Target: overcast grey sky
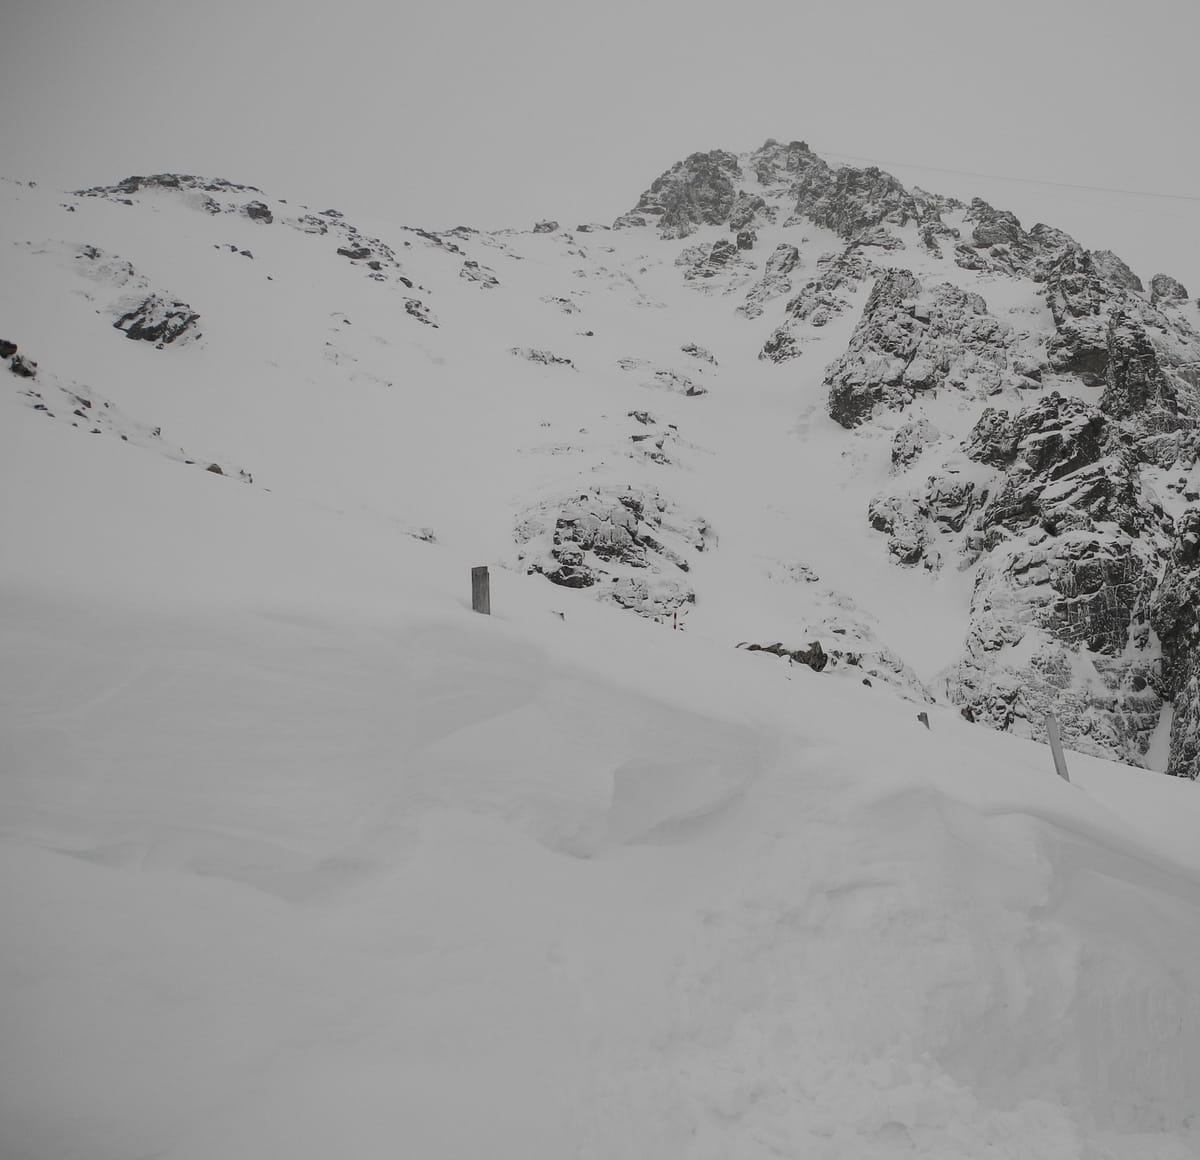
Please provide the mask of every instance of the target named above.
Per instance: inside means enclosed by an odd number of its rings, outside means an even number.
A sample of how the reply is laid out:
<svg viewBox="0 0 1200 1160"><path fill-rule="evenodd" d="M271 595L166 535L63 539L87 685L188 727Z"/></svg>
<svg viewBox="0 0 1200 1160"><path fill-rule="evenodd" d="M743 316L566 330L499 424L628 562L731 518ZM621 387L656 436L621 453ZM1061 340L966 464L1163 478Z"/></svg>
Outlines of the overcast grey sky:
<svg viewBox="0 0 1200 1160"><path fill-rule="evenodd" d="M525 226L536 217L603 221L628 208L651 179L677 158L697 149L753 147L769 136L806 139L816 150L886 160L901 177L947 192L982 193L1032 219L1064 197L1083 215L1124 222L1114 243L1145 225L1178 222L1179 270L1197 270L1198 203L1060 191L1051 202L1041 188L920 171L917 165L1200 197L1194 55L1200 42L1200 0L743 0L739 3L663 0L509 0L505 4L465 0L0 0L0 173L72 187L114 180L129 173L174 170L220 175L262 186L274 194L374 217L431 225Z"/></svg>

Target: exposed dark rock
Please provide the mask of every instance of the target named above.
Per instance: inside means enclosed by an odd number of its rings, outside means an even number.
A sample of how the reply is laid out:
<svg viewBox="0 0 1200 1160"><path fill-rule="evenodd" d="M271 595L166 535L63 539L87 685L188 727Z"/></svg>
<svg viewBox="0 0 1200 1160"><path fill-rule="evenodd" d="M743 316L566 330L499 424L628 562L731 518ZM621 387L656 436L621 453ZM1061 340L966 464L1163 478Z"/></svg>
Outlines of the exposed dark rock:
<svg viewBox="0 0 1200 1160"><path fill-rule="evenodd" d="M905 424L897 430L892 439L891 456L892 471L896 473L906 470L928 447L938 442L941 438L941 432L928 420L923 418Z"/></svg>
<svg viewBox="0 0 1200 1160"><path fill-rule="evenodd" d="M267 205L261 201L251 201L243 207L244 214L252 220L264 224L271 224L274 220L273 214Z"/></svg>
<svg viewBox="0 0 1200 1160"><path fill-rule="evenodd" d="M533 233L553 233L559 229L559 222L552 220L544 220L536 222L533 228Z"/></svg>
<svg viewBox="0 0 1200 1160"><path fill-rule="evenodd" d="M748 280L752 275L754 267L750 261L742 257L735 239L721 238L710 244L702 243L684 248L676 258L675 265L682 270L683 279L705 292L711 292L715 289L727 291Z"/></svg>
<svg viewBox="0 0 1200 1160"><path fill-rule="evenodd" d="M731 232L738 233L744 230L753 230L754 226L775 221L776 212L773 207L769 207L764 199L759 195L739 190L736 194L729 218L729 228Z"/></svg>
<svg viewBox="0 0 1200 1160"><path fill-rule="evenodd" d="M1036 525L1055 535L1094 528L1100 522L1111 522L1131 536L1140 533L1146 519L1138 500L1136 456L1099 410L1073 397L1063 397L1055 391L1010 419L1007 412L986 409L966 442L966 453L974 460L1007 469L1004 479L993 489L976 525L985 549Z"/></svg>
<svg viewBox="0 0 1200 1160"><path fill-rule="evenodd" d="M765 652L775 656L788 658L792 662L806 665L819 673L827 667L830 658L823 648L819 641L813 641L805 648L792 650L787 648L780 642L764 645L755 643L741 642L736 646L749 652Z"/></svg>
<svg viewBox="0 0 1200 1160"><path fill-rule="evenodd" d="M1092 251L1091 257L1095 268L1100 276L1113 285L1124 290L1143 292L1144 287L1142 282L1126 263L1110 250Z"/></svg>
<svg viewBox="0 0 1200 1160"><path fill-rule="evenodd" d="M437 328L438 324L431 316L428 308L421 300L414 298L405 298L405 309L407 314L420 322Z"/></svg>
<svg viewBox="0 0 1200 1160"><path fill-rule="evenodd" d="M178 300L167 301L156 294L150 294L133 308L120 315L113 325L130 339L153 342L158 350L185 337L200 337L194 330L201 316L187 304Z"/></svg>
<svg viewBox="0 0 1200 1160"><path fill-rule="evenodd" d="M882 226L876 226L863 231L851 241L850 248L854 250L872 248L888 251L896 251L904 248L905 244L902 239Z"/></svg>
<svg viewBox="0 0 1200 1160"><path fill-rule="evenodd" d="M368 247L362 246L347 246L345 247L338 247L337 252L339 255L354 261L370 259L373 253Z"/></svg>
<svg viewBox="0 0 1200 1160"><path fill-rule="evenodd" d="M17 353L18 349L18 345L8 340L0 339L0 359L7 359Z"/></svg>
<svg viewBox="0 0 1200 1160"><path fill-rule="evenodd" d="M799 250L793 245L781 242L768 258L762 278L751 288L744 303L737 308L737 312L747 318L755 318L762 314L767 302L792 292L792 282L789 276L800 264Z"/></svg>
<svg viewBox="0 0 1200 1160"><path fill-rule="evenodd" d="M1152 305L1162 301L1173 303L1185 301L1189 296L1185 287L1176 279L1168 275L1159 273L1152 277L1150 285Z"/></svg>
<svg viewBox="0 0 1200 1160"><path fill-rule="evenodd" d="M749 250L753 248L757 240L757 235L755 231L751 229L742 229L737 232L736 237L736 242L738 250Z"/></svg>
<svg viewBox="0 0 1200 1160"><path fill-rule="evenodd" d="M760 185L769 189L790 191L799 175L806 171L808 167L813 165L829 167L814 153L804 141L793 141L784 146L771 137L750 155L750 166Z"/></svg>
<svg viewBox="0 0 1200 1160"><path fill-rule="evenodd" d="M886 223L902 226L922 219L923 209L911 193L893 176L873 166L862 169L849 167L833 170L817 157L799 171L794 189L797 197L795 215L832 230L849 240L876 226Z"/></svg>
<svg viewBox="0 0 1200 1160"><path fill-rule="evenodd" d="M889 269L876 282L846 352L826 370L829 414L844 427L856 427L871 416L880 405L899 410L911 402L915 394L945 385L964 390L970 387L981 393L994 393L1010 377L1009 350L1014 338L1011 328L989 315L984 299L945 283L926 293L910 271Z"/></svg>
<svg viewBox="0 0 1200 1160"><path fill-rule="evenodd" d="M682 352L716 367L717 361L711 352L706 348L694 343L685 343L680 348Z"/></svg>
<svg viewBox="0 0 1200 1160"><path fill-rule="evenodd" d="M1078 249L1079 245L1073 237L1062 230L1044 223L1037 223L1028 232L1029 240L1040 254L1043 262L1048 259L1052 260L1068 249ZM1033 276L1037 276L1036 269Z"/></svg>
<svg viewBox="0 0 1200 1160"><path fill-rule="evenodd" d="M969 516L978 508L980 500L973 480L963 477L959 470L948 467L929 475L919 489L883 493L872 500L868 508L868 520L874 529L887 535L889 555L895 563L905 566L922 565L933 572L942 566L942 551L936 546L939 537L961 533Z"/></svg>
<svg viewBox="0 0 1200 1160"><path fill-rule="evenodd" d="M806 323L819 328L852 307L848 295L868 277L879 272L877 268L852 247L848 247L842 253L822 258L818 263L820 274L805 284L797 296L786 303L787 320L769 337L758 357L780 363L801 354L802 332L797 324Z"/></svg>
<svg viewBox="0 0 1200 1160"><path fill-rule="evenodd" d="M613 224L618 227L643 224L649 219L656 220L662 238L684 238L693 233L699 224L720 225L727 223L735 203L735 181L742 175L736 156L719 149L706 153L694 153L657 178L639 200L634 209Z"/></svg>
<svg viewBox="0 0 1200 1160"><path fill-rule="evenodd" d="M528 572L539 573L561 587L596 588L601 598L649 617L661 618L694 602L695 593L682 577L690 570L687 554L704 551L710 531L705 521L683 516L659 492L647 489L618 491L597 489L534 509L517 525L516 538L524 547L520 555Z"/></svg>
<svg viewBox="0 0 1200 1160"><path fill-rule="evenodd" d="M973 198L964 220L975 223L972 233L972 242L975 247L985 249L1000 245L1020 249L1029 249L1029 240L1019 221L1011 211L996 209L980 198Z"/></svg>
<svg viewBox="0 0 1200 1160"><path fill-rule="evenodd" d="M460 270L460 277L477 284L483 289L492 289L500 284L494 271L474 260L465 260Z"/></svg>
<svg viewBox="0 0 1200 1160"><path fill-rule="evenodd" d="M10 370L14 375L24 378L32 378L36 376L38 363L21 354L12 354L10 361Z"/></svg>
<svg viewBox="0 0 1200 1160"><path fill-rule="evenodd" d="M1161 432L1175 428L1179 407L1175 385L1165 374L1144 328L1123 310L1117 309L1110 314L1107 337L1108 357L1106 371L1106 386L1100 402L1101 409L1112 418L1136 420L1145 431Z"/></svg>
<svg viewBox="0 0 1200 1160"><path fill-rule="evenodd" d="M558 356L549 351L531 348L523 348L515 347L510 349L511 354L529 361L549 366L565 366L575 370L573 362L570 358Z"/></svg>
<svg viewBox="0 0 1200 1160"><path fill-rule="evenodd" d="M1164 693L1173 703L1171 738L1167 773L1196 780L1200 775L1200 508L1192 507L1179 520L1169 552L1167 567L1150 607L1150 622L1161 643L1163 659L1161 679Z"/></svg>
<svg viewBox="0 0 1200 1160"><path fill-rule="evenodd" d="M1090 384L1098 386L1108 367L1108 312L1113 303L1114 289L1101 275L1089 253L1079 249L1071 249L1064 252L1046 271L1046 297L1057 331L1046 346L1051 369L1059 372L1079 374Z"/></svg>
<svg viewBox="0 0 1200 1160"><path fill-rule="evenodd" d="M219 464L211 462L205 470L210 473L221 475L225 474Z"/></svg>

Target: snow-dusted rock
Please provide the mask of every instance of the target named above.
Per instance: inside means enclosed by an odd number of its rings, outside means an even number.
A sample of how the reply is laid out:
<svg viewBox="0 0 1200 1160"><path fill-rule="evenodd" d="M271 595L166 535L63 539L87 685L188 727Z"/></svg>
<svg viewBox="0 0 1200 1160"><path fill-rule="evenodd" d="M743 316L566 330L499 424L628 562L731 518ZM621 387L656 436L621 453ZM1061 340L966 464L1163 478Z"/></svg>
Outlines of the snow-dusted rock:
<svg viewBox="0 0 1200 1160"><path fill-rule="evenodd" d="M845 354L826 369L825 382L829 392L829 415L849 429L866 421L880 407L901 410L919 393L947 386L976 395L991 395L1016 379L1009 366L1009 349L1015 340L1012 328L989 315L983 297L944 283L927 291L910 271L889 269L876 282Z"/></svg>
<svg viewBox="0 0 1200 1160"><path fill-rule="evenodd" d="M563 366L575 369L573 361L569 358L557 355L547 350L524 347L512 347L509 352L514 356L532 362L548 366Z"/></svg>
<svg viewBox="0 0 1200 1160"><path fill-rule="evenodd" d="M595 589L600 597L649 617L661 617L695 601L695 592L686 580L691 555L704 551L712 534L705 520L681 512L657 491L630 487L619 489L594 487L584 493L538 505L524 515L516 531L520 559L527 572L540 574L562 587Z"/></svg>
<svg viewBox="0 0 1200 1160"><path fill-rule="evenodd" d="M891 452L892 473L898 473L906 470L930 447L934 445L942 438L941 433L928 419L923 418L905 423L893 434Z"/></svg>
<svg viewBox="0 0 1200 1160"><path fill-rule="evenodd" d="M735 183L742 173L736 155L719 150L706 153L694 153L657 178L629 213L617 219L613 226L620 228L656 222L662 238L685 238L694 232L698 225L722 225L728 222L735 205Z"/></svg>
<svg viewBox="0 0 1200 1160"><path fill-rule="evenodd" d="M481 265L478 261L467 259L463 264L460 270L460 277L476 284L482 289L492 289L499 285L499 280L494 270L486 266Z"/></svg>
<svg viewBox="0 0 1200 1160"><path fill-rule="evenodd" d="M711 243L703 243L685 248L675 260L675 264L682 272L684 280L704 290L709 290L714 287L726 291L739 285L750 277L754 269L753 264L741 257L736 241L723 238Z"/></svg>
<svg viewBox="0 0 1200 1160"><path fill-rule="evenodd" d="M786 307L787 319L769 336L759 354L759 359L782 362L800 355L808 327L819 328L851 308L850 296L869 277L879 270L852 246L839 253L826 256L818 261L819 275L806 283Z"/></svg>
<svg viewBox="0 0 1200 1160"><path fill-rule="evenodd" d="M786 243L780 243L768 258L762 278L750 289L743 304L737 308L737 313L747 318L755 318L761 315L766 304L774 299L790 293L793 285L789 275L801 265L800 253L796 246Z"/></svg>
<svg viewBox="0 0 1200 1160"><path fill-rule="evenodd" d="M1110 250L1093 251L1091 257L1096 270L1101 277L1120 289L1143 292L1144 287L1142 282L1126 263Z"/></svg>
<svg viewBox="0 0 1200 1160"><path fill-rule="evenodd" d="M1169 552L1166 569L1150 607L1150 622L1161 643L1163 660L1161 677L1163 694L1173 702L1172 728L1167 772L1192 779L1200 778L1200 508L1192 507L1180 519Z"/></svg>
<svg viewBox="0 0 1200 1160"><path fill-rule="evenodd" d="M11 373L22 378L34 378L37 373L37 362L20 353L13 353L10 358L9 367Z"/></svg>
<svg viewBox="0 0 1200 1160"><path fill-rule="evenodd" d="M188 303L175 299L166 299L156 294L151 294L123 311L113 324L114 328L123 331L128 339L152 342L158 350L174 342L201 337L195 327L201 317Z"/></svg>
<svg viewBox="0 0 1200 1160"><path fill-rule="evenodd" d="M1167 274L1159 273L1153 276L1150 284L1151 302L1155 304L1161 301L1172 303L1186 301L1189 296L1185 287L1176 279Z"/></svg>

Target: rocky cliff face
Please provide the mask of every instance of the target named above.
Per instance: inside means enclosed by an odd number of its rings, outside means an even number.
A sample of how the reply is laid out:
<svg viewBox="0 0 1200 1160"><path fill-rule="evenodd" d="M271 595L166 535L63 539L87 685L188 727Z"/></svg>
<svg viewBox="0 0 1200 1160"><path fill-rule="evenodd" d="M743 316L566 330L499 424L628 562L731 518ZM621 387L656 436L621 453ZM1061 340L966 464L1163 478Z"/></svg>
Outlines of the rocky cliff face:
<svg viewBox="0 0 1200 1160"><path fill-rule="evenodd" d="M689 237L683 276L739 298L733 309L749 324L767 328L758 358L786 369L813 349L830 352L829 330L858 320L822 362L828 415L863 456L881 432L890 438L890 477L863 513L894 567L969 571L974 579L960 658L943 676L943 689L975 721L1040 737L1046 712L1055 712L1075 748L1145 761L1167 712L1172 718L1169 772L1196 777L1200 729L1197 509L1182 513L1178 500L1200 488L1200 343L1184 285L1164 273L1144 281L1112 250L1088 251L1064 231L1040 222L1027 229L1013 213L977 198L967 204L911 188L877 168L832 167L801 142L769 141L750 154L697 153L661 175L617 227L653 226L666 239Z"/></svg>

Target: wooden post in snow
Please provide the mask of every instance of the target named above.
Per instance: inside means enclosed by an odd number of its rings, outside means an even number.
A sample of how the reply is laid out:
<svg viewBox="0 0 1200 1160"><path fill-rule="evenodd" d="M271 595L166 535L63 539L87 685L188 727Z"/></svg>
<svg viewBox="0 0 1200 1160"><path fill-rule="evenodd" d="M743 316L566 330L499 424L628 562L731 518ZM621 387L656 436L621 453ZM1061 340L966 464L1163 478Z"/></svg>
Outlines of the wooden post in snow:
<svg viewBox="0 0 1200 1160"><path fill-rule="evenodd" d="M1064 752L1061 741L1059 726L1055 716L1051 713L1047 713L1045 721L1046 730L1057 774L1070 784L1070 779Z"/></svg>
<svg viewBox="0 0 1200 1160"><path fill-rule="evenodd" d="M472 567L471 575L472 587L472 607L475 612L490 615L490 580L487 566Z"/></svg>

